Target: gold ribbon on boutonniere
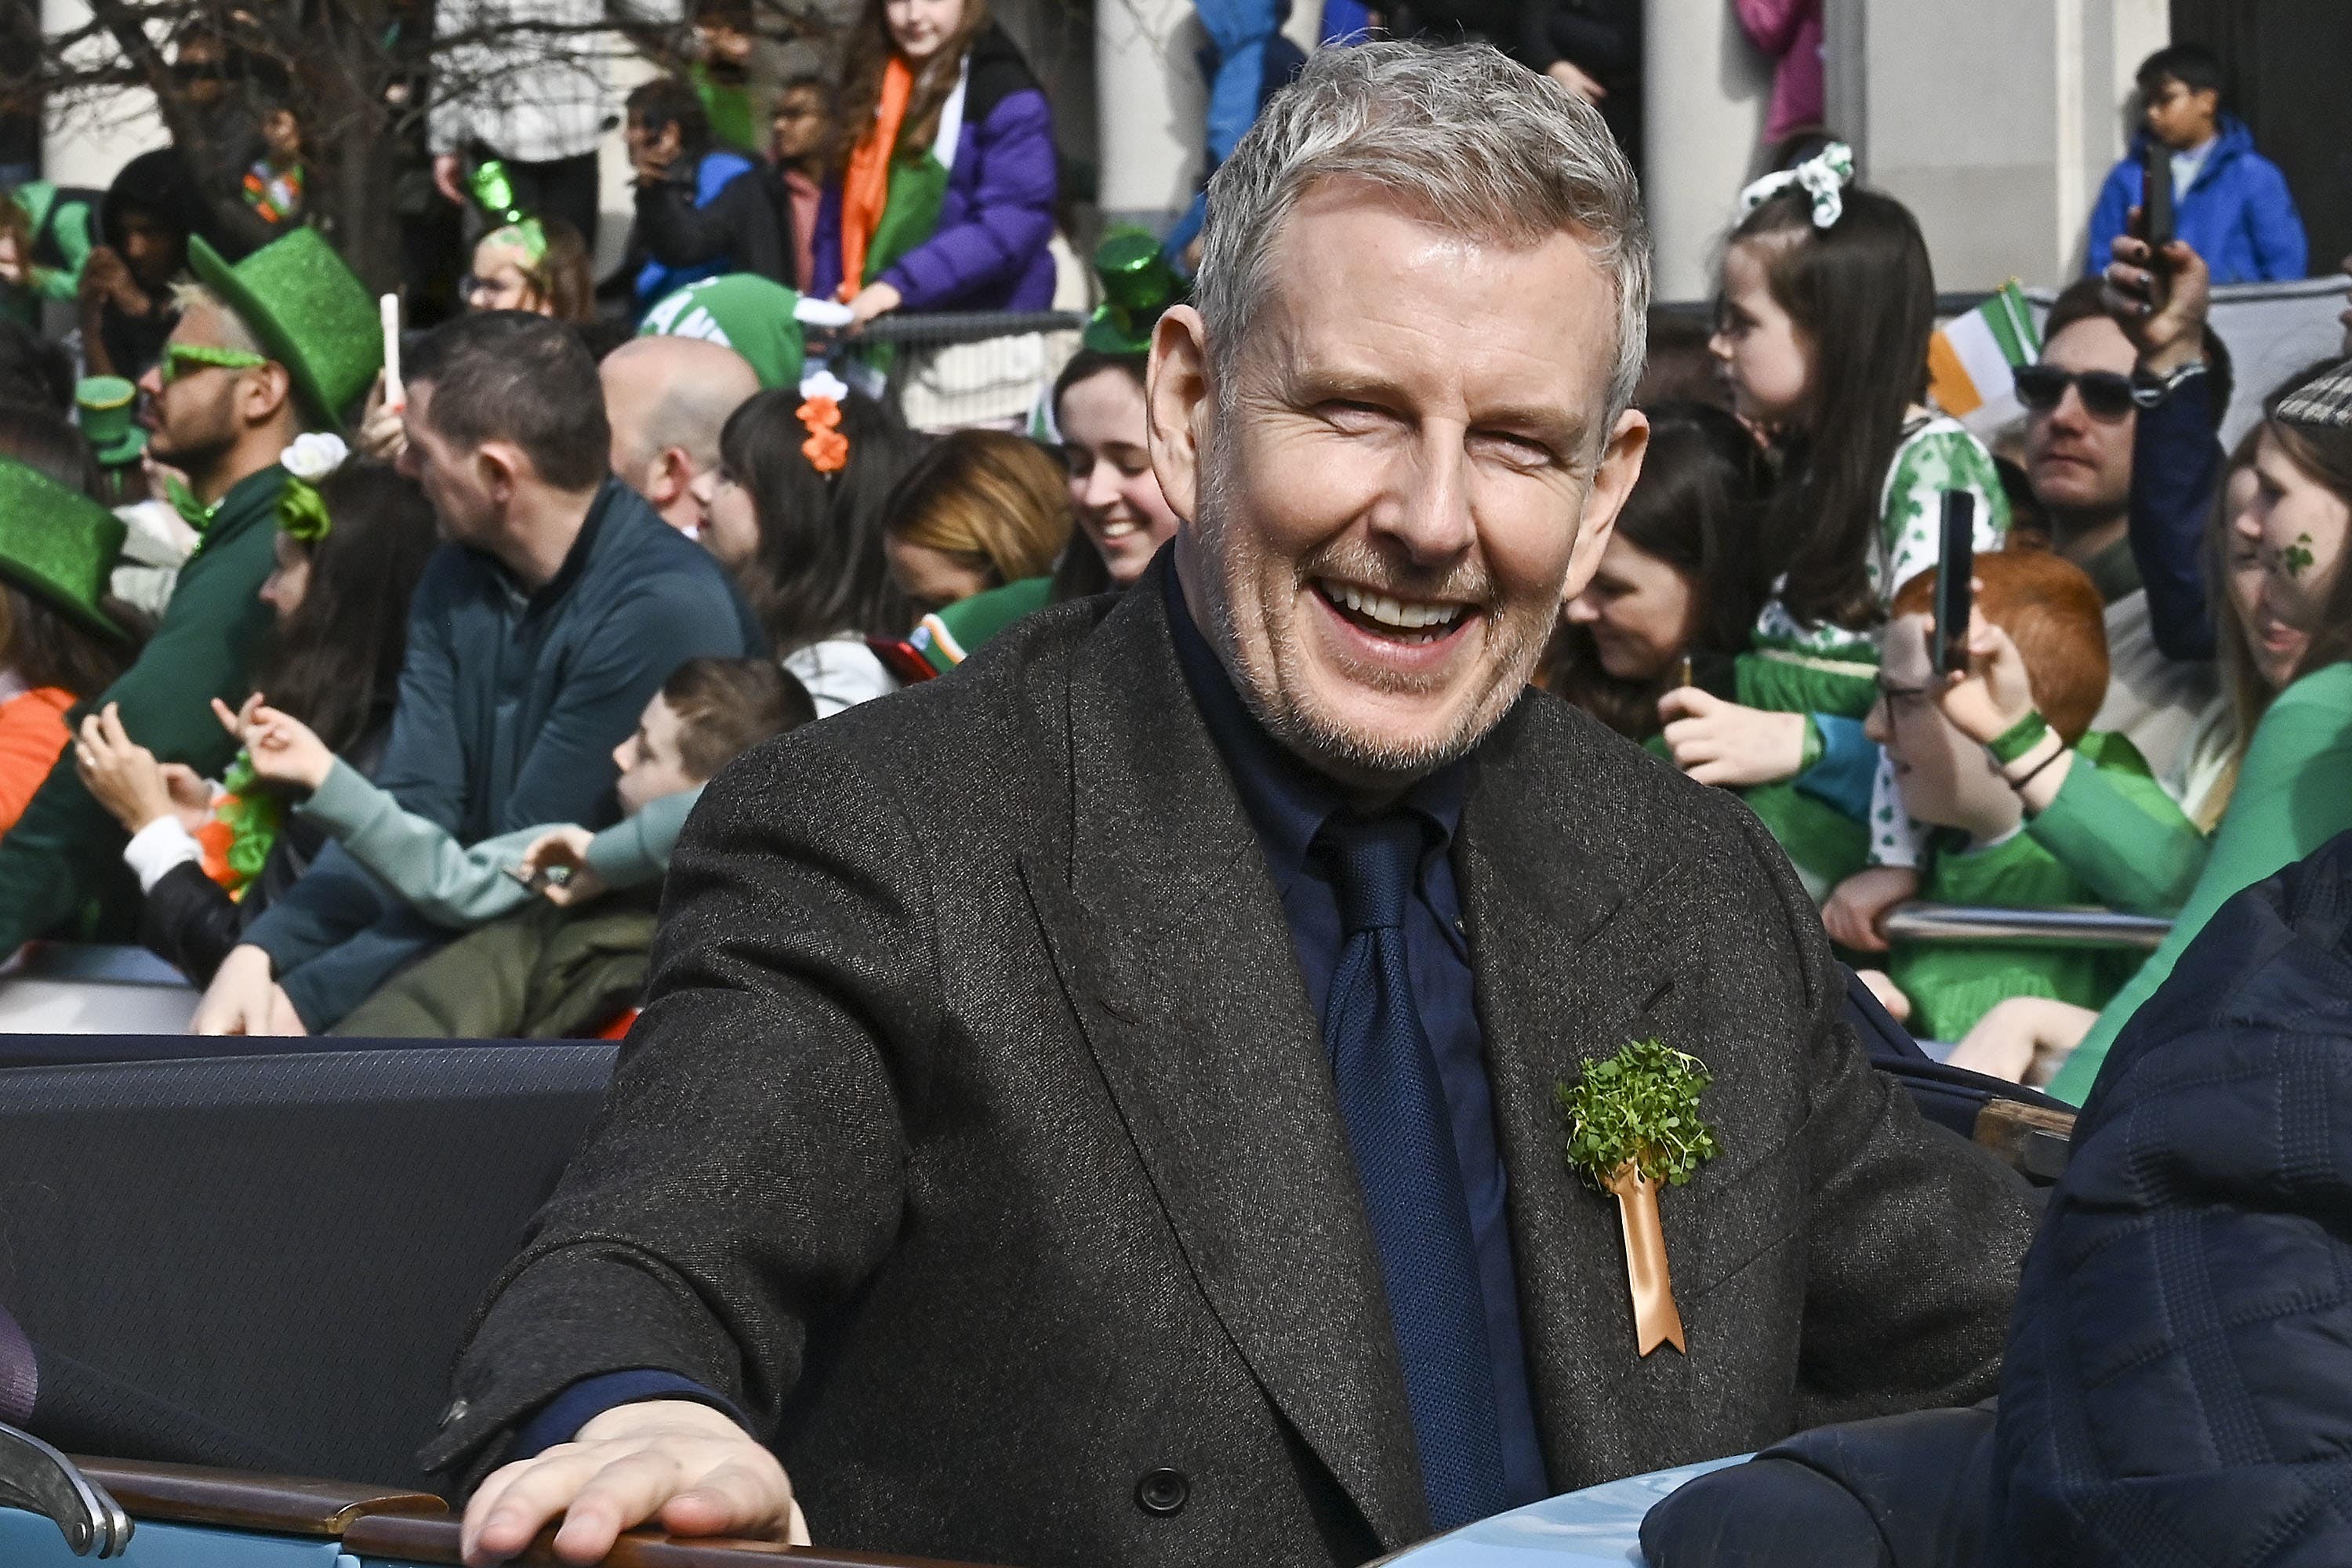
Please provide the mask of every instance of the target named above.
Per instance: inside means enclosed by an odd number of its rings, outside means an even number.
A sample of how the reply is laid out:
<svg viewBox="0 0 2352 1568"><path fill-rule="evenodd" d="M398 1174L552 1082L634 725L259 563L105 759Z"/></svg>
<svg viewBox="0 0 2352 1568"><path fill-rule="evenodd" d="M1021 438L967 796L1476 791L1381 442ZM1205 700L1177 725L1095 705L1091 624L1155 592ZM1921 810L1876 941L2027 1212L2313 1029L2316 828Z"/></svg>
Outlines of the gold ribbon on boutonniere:
<svg viewBox="0 0 2352 1568"><path fill-rule="evenodd" d="M1659 1188L1686 1184L1701 1163L1720 1152L1715 1131L1698 1115L1698 1099L1712 1079L1700 1060L1654 1039L1629 1043L1609 1058L1588 1061L1577 1084L1559 1084L1556 1096L1567 1125L1564 1160L1595 1188L1618 1199L1639 1354L1645 1357L1664 1342L1687 1354L1683 1326L1672 1293L1658 1203Z"/></svg>

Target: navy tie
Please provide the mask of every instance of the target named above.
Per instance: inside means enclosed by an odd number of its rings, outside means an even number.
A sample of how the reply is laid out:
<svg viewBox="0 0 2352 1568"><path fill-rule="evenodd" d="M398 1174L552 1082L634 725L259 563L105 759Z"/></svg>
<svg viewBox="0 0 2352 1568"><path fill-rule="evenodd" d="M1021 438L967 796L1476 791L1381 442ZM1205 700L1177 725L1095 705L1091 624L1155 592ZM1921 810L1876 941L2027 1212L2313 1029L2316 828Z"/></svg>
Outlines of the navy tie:
<svg viewBox="0 0 2352 1568"><path fill-rule="evenodd" d="M1330 857L1344 938L1325 1008L1324 1038L1385 1285L1433 1525L1442 1531L1500 1511L1506 1506L1493 1369L1469 1213L1448 1113L1431 1044L1413 998L1403 924L1425 843L1418 817L1401 812L1370 820L1333 816L1320 837Z"/></svg>

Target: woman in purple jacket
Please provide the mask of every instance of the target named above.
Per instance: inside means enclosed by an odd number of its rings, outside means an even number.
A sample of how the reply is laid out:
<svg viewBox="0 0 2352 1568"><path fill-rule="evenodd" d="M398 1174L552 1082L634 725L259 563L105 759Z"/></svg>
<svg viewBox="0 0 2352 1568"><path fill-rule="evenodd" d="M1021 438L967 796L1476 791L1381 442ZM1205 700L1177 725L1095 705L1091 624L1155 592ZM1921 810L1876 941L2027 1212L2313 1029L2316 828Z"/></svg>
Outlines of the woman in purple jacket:
<svg viewBox="0 0 2352 1568"><path fill-rule="evenodd" d="M860 324L890 310L1032 310L1050 307L1056 275L1048 249L1057 186L1051 107L1014 46L989 19L984 0L870 0L848 50L843 105L845 125L860 132L840 177L828 186L818 217L812 292L846 300Z"/></svg>

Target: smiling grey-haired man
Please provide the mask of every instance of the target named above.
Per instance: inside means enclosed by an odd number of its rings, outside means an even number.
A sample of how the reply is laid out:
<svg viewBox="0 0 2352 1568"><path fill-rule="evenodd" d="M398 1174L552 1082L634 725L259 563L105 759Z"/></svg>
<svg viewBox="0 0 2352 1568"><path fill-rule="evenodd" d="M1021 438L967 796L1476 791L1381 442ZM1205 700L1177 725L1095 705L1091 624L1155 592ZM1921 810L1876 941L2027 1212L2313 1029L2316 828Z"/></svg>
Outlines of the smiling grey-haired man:
<svg viewBox="0 0 2352 1568"><path fill-rule="evenodd" d="M559 1513L558 1552L585 1562L640 1519L687 1533L815 1533L824 1543L1030 1564L1351 1563L1508 1504L1633 1471L1750 1448L1822 1419L1974 1399L1990 1390L2030 1215L2018 1187L1977 1150L1928 1128L1862 1058L1811 904L1754 819L1525 685L1560 602L1589 577L1642 460L1646 426L1626 405L1642 357L1648 265L1632 174L1591 109L1494 53L1384 44L1319 53L1215 174L1198 302L1160 322L1149 389L1155 466L1182 531L1136 588L1036 616L946 678L753 752L711 785L677 853L651 992L600 1124L488 1310L428 1461L484 1479L466 1517L469 1562L508 1557ZM1588 1058L1652 1037L1706 1058L1721 1155L1665 1200L1664 1235L1688 1348L1638 1356L1614 1205L1565 1168L1554 1089Z"/></svg>

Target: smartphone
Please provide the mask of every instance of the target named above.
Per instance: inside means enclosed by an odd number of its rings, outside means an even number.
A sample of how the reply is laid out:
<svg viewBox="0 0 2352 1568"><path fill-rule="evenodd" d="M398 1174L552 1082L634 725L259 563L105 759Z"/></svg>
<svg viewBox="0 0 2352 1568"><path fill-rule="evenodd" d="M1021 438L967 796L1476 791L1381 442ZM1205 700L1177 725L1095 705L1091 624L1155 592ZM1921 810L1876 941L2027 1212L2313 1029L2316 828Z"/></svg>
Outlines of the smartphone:
<svg viewBox="0 0 2352 1568"><path fill-rule="evenodd" d="M1944 492L1941 511L1941 545L1934 600L1934 668L1938 675L1967 671L1969 664L1969 632L1972 605L1974 495L1963 489Z"/></svg>
<svg viewBox="0 0 2352 1568"><path fill-rule="evenodd" d="M2175 238L2174 195L2170 150L2151 137L2142 148L2143 195L2138 237L2155 252L2160 251Z"/></svg>

